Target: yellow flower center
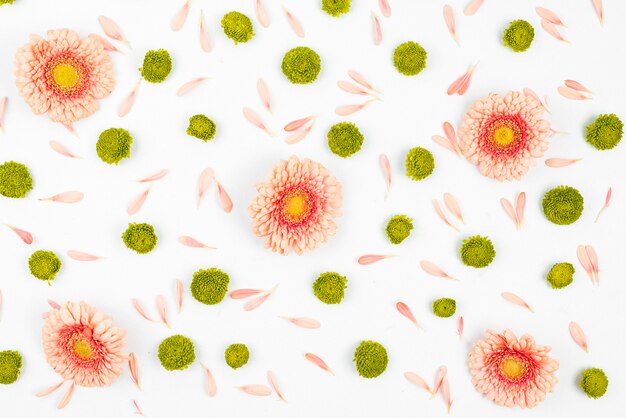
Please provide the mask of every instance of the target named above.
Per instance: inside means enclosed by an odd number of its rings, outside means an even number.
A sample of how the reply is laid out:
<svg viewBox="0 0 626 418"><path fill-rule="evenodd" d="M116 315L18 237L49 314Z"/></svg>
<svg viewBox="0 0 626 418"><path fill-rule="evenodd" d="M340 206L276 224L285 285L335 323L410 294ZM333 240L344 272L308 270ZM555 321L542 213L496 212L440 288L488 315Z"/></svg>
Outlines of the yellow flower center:
<svg viewBox="0 0 626 418"><path fill-rule="evenodd" d="M523 129L515 119L510 119L502 118L495 121L486 127L485 137L492 148L500 152L509 152L517 149L517 145L523 139Z"/></svg>
<svg viewBox="0 0 626 418"><path fill-rule="evenodd" d="M75 67L70 64L66 63L59 63L53 68L52 73L53 78L55 83L60 87L65 88L71 88L75 86L78 82L80 77L79 73Z"/></svg>
<svg viewBox="0 0 626 418"><path fill-rule="evenodd" d="M498 128L494 132L493 137L494 141L501 145L505 146L510 144L515 138L515 134L513 130L507 126L503 126Z"/></svg>
<svg viewBox="0 0 626 418"><path fill-rule="evenodd" d="M309 195L305 191L299 190L294 190L286 195L283 201L282 211L284 218L291 224L295 224L304 220L311 210L311 204Z"/></svg>
<svg viewBox="0 0 626 418"><path fill-rule="evenodd" d="M519 380L525 376L526 372L526 366L524 362L519 359L515 357L507 357L502 361L500 365L500 369L504 377L508 378L510 380L515 381Z"/></svg>
<svg viewBox="0 0 626 418"><path fill-rule="evenodd" d="M82 360L88 360L92 358L94 354L93 350L89 342L81 338L79 338L74 342L73 346L75 354Z"/></svg>

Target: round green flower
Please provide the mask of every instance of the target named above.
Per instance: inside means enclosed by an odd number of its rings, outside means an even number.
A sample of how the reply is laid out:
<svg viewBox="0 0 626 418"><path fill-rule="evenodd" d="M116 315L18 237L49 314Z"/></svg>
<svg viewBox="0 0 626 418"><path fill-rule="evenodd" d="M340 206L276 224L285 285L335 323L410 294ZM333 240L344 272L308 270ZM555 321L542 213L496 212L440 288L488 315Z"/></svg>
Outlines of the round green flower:
<svg viewBox="0 0 626 418"><path fill-rule="evenodd" d="M602 115L599 115L593 123L587 126L586 141L598 150L606 150L614 148L621 141L623 134L623 122L614 114L606 114Z"/></svg>
<svg viewBox="0 0 626 418"><path fill-rule="evenodd" d="M342 300L344 296L344 290L347 286L347 280L345 276L342 276L335 272L324 272L318 277L313 284L313 290L316 297L322 302L328 304L339 304Z"/></svg>
<svg viewBox="0 0 626 418"><path fill-rule="evenodd" d="M123 241L128 248L140 254L148 253L153 250L157 243L158 238L152 225L145 223L129 223L128 227L122 235Z"/></svg>
<svg viewBox="0 0 626 418"><path fill-rule="evenodd" d="M524 20L516 20L511 22L508 28L504 31L503 40L504 45L510 48L515 52L522 52L527 50L530 46L534 38L534 28L530 23Z"/></svg>
<svg viewBox="0 0 626 418"><path fill-rule="evenodd" d="M316 80L321 70L321 60L319 55L313 50L310 48L301 46L292 49L285 54L282 63L281 68L284 75L294 84L306 84L311 83Z"/></svg>
<svg viewBox="0 0 626 418"><path fill-rule="evenodd" d="M360 150L364 141L364 137L354 123L346 122L341 122L332 126L328 132L327 137L330 150L335 154L343 158L346 158L354 154Z"/></svg>
<svg viewBox="0 0 626 418"><path fill-rule="evenodd" d="M209 269L201 269L195 272L190 287L192 296L198 301L204 304L213 305L222 301L226 294L230 280L228 274L216 268L211 268Z"/></svg>
<svg viewBox="0 0 626 418"><path fill-rule="evenodd" d="M588 368L583 371L579 385L589 398L596 399L604 395L608 386L608 378L602 369L596 368Z"/></svg>
<svg viewBox="0 0 626 418"><path fill-rule="evenodd" d="M0 384L4 384L6 385L14 383L18 378L21 372L22 363L23 363L21 354L17 351L6 350L0 352Z"/></svg>
<svg viewBox="0 0 626 418"><path fill-rule="evenodd" d="M393 58L394 65L399 72L407 76L413 76L418 74L426 67L427 53L425 49L417 42L408 41L396 47Z"/></svg>
<svg viewBox="0 0 626 418"><path fill-rule="evenodd" d="M96 150L98 155L103 162L110 164L118 164L122 159L130 157L130 150L133 139L129 132L127 130L120 128L111 128L102 132L100 135L96 145Z"/></svg>
<svg viewBox="0 0 626 418"><path fill-rule="evenodd" d="M15 0L0 0L0 6L4 5L5 4L13 4Z"/></svg>
<svg viewBox="0 0 626 418"><path fill-rule="evenodd" d="M386 233L389 240L392 244L399 244L407 238L410 234L413 227L412 219L404 215L394 215L388 222L386 228Z"/></svg>
<svg viewBox="0 0 626 418"><path fill-rule="evenodd" d="M355 351L353 360L356 364L356 367L359 375L365 378L375 378L382 374L386 369L388 362L388 357L387 352L384 346L377 342L371 341L362 341Z"/></svg>
<svg viewBox="0 0 626 418"><path fill-rule="evenodd" d="M236 370L246 364L247 364L250 355L247 346L244 344L231 344L225 351L225 355L224 353L226 363L232 368Z"/></svg>
<svg viewBox="0 0 626 418"><path fill-rule="evenodd" d="M193 342L188 338L182 335L174 335L163 340L160 344L158 350L158 357L163 367L168 371L179 370L183 370L193 363L196 357Z"/></svg>
<svg viewBox="0 0 626 418"><path fill-rule="evenodd" d="M575 270L571 263L564 262L562 263L558 263L553 265L546 278L546 279L550 284L552 288L556 289L560 289L565 287L572 283Z"/></svg>
<svg viewBox="0 0 626 418"><path fill-rule="evenodd" d="M424 179L431 175L434 170L435 165L434 158L431 152L424 148L420 147L414 147L407 153L405 165L407 177L415 181L419 181Z"/></svg>
<svg viewBox="0 0 626 418"><path fill-rule="evenodd" d="M156 51L151 50L146 53L144 58L143 65L139 70L143 78L150 83L162 83L168 76L172 69L172 60L168 51L164 49L160 49Z"/></svg>
<svg viewBox="0 0 626 418"><path fill-rule="evenodd" d="M189 135L200 139L206 142L214 138L216 131L216 126L214 122L206 116L201 114L193 115L189 120L189 125L186 132Z"/></svg>
<svg viewBox="0 0 626 418"><path fill-rule="evenodd" d="M460 249L460 254L462 261L465 265L477 268L483 268L488 266L493 260L495 258L496 252L490 238L476 235L477 236L472 236L464 240Z"/></svg>
<svg viewBox="0 0 626 418"><path fill-rule="evenodd" d="M13 198L24 198L33 187L33 180L27 167L23 164L12 161L8 161L0 165L0 194L6 197Z"/></svg>
<svg viewBox="0 0 626 418"><path fill-rule="evenodd" d="M332 16L337 17L350 11L351 4L351 0L322 0L322 10Z"/></svg>
<svg viewBox="0 0 626 418"><path fill-rule="evenodd" d="M255 34L252 23L248 16L236 11L232 11L224 15L221 22L221 25L226 36L234 41L235 44L248 42Z"/></svg>
<svg viewBox="0 0 626 418"><path fill-rule="evenodd" d="M558 225L568 225L573 223L579 219L584 209L584 198L577 189L569 186L559 186L552 189L545 194L542 203L544 214L549 221Z"/></svg>
<svg viewBox="0 0 626 418"><path fill-rule="evenodd" d="M450 317L455 314L456 310L456 300L449 298L441 298L434 301L432 307L433 313L437 316L442 318L446 318Z"/></svg>
<svg viewBox="0 0 626 418"><path fill-rule="evenodd" d="M62 263L56 254L51 251L38 250L32 254L28 261L30 271L32 275L38 279L50 282L50 281L54 280L55 276L61 269Z"/></svg>

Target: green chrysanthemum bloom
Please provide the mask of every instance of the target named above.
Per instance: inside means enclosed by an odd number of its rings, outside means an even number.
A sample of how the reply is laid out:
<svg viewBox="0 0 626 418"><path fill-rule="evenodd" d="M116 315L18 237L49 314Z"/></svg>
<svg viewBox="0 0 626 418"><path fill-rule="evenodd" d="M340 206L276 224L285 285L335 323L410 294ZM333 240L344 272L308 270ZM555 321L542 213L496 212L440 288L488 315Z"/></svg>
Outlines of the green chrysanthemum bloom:
<svg viewBox="0 0 626 418"><path fill-rule="evenodd" d="M596 399L604 395L608 386L608 378L602 369L596 368L589 368L583 371L579 385L589 398Z"/></svg>
<svg viewBox="0 0 626 418"><path fill-rule="evenodd" d="M160 49L156 51L151 50L146 53L144 59L142 68L139 69L143 78L150 83L162 83L168 76L172 69L172 60L168 51L164 49Z"/></svg>
<svg viewBox="0 0 626 418"><path fill-rule="evenodd" d="M388 362L388 357L387 352L384 346L377 342L371 341L362 341L355 351L353 360L356 364L356 367L359 375L365 378L375 378L382 374L386 369Z"/></svg>
<svg viewBox="0 0 626 418"><path fill-rule="evenodd" d="M342 300L344 296L344 290L347 286L347 280L345 276L342 276L335 272L324 272L318 277L313 284L313 290L316 297L322 302L328 304L339 304Z"/></svg>
<svg viewBox="0 0 626 418"><path fill-rule="evenodd" d="M0 0L0 6L4 5L5 4L13 4L15 0Z"/></svg>
<svg viewBox="0 0 626 418"><path fill-rule="evenodd" d="M389 241L393 244L399 244L407 238L410 234L413 228L412 219L404 215L394 215L388 222L385 230Z"/></svg>
<svg viewBox="0 0 626 418"><path fill-rule="evenodd" d="M123 241L128 248L140 254L148 253L153 250L157 243L158 238L152 225L145 223L129 223L128 227L122 235Z"/></svg>
<svg viewBox="0 0 626 418"><path fill-rule="evenodd" d="M547 219L551 222L558 225L568 225L573 223L579 219L584 209L584 198L577 189L569 186L558 186L547 192L544 196L542 204L544 213Z"/></svg>
<svg viewBox="0 0 626 418"><path fill-rule="evenodd" d="M424 148L420 147L414 147L407 153L405 165L407 177L415 181L419 181L424 179L431 175L435 166L434 157L431 152Z"/></svg>
<svg viewBox="0 0 626 418"><path fill-rule="evenodd" d="M322 10L332 16L337 17L350 11L351 4L351 0L322 0Z"/></svg>
<svg viewBox="0 0 626 418"><path fill-rule="evenodd" d="M51 251L38 250L32 254L28 261L30 271L32 275L38 279L50 282L50 281L54 280L55 276L61 269L62 263L56 254Z"/></svg>
<svg viewBox="0 0 626 418"><path fill-rule="evenodd" d="M598 150L606 150L614 148L621 141L623 134L623 122L614 114L604 114L598 116L596 120L591 124L587 126L586 141Z"/></svg>
<svg viewBox="0 0 626 418"><path fill-rule="evenodd" d="M407 76L414 76L418 74L426 67L427 53L425 49L417 42L408 41L395 48L393 59L394 65L399 72Z"/></svg>
<svg viewBox="0 0 626 418"><path fill-rule="evenodd" d="M250 355L248 348L245 344L231 344L225 351L225 355L224 353L226 363L232 368L236 370L244 365L248 362Z"/></svg>
<svg viewBox="0 0 626 418"><path fill-rule="evenodd" d="M189 125L186 132L189 135L200 139L206 142L214 138L216 131L216 124L210 119L206 116L201 114L193 115L189 120Z"/></svg>
<svg viewBox="0 0 626 418"><path fill-rule="evenodd" d="M232 11L224 15L221 22L221 25L226 36L235 42L235 44L248 42L255 34L252 23L248 16L236 11Z"/></svg>
<svg viewBox="0 0 626 418"><path fill-rule="evenodd" d="M9 161L0 165L0 194L6 197L13 198L24 198L33 187L33 180L27 167L23 164L13 161Z"/></svg>
<svg viewBox="0 0 626 418"><path fill-rule="evenodd" d="M524 20L516 20L511 22L508 28L504 31L503 40L504 45L510 48L515 52L522 52L527 50L530 46L534 38L534 28L530 23Z"/></svg>
<svg viewBox="0 0 626 418"><path fill-rule="evenodd" d="M198 301L204 304L213 305L222 301L228 289L230 279L228 274L216 268L211 268L209 269L201 269L195 272L190 287L192 296Z"/></svg>
<svg viewBox="0 0 626 418"><path fill-rule="evenodd" d="M550 284L552 288L556 289L560 289L565 287L572 283L573 279L573 275L575 272L575 267L570 263L565 262L559 263L553 265L546 278L546 279Z"/></svg>
<svg viewBox="0 0 626 418"><path fill-rule="evenodd" d="M321 60L319 55L313 50L310 48L301 46L292 49L285 54L282 63L281 68L284 75L294 84L306 84L311 83L316 80L321 70Z"/></svg>
<svg viewBox="0 0 626 418"><path fill-rule="evenodd" d="M120 128L111 128L102 132L100 135L96 145L96 150L98 155L103 162L110 164L118 164L122 159L130 157L131 144L133 143L133 138L127 130Z"/></svg>
<svg viewBox="0 0 626 418"><path fill-rule="evenodd" d="M354 154L360 150L364 141L364 137L355 124L348 122L341 122L332 126L328 132L327 137L330 150L335 154L343 158L346 158Z"/></svg>
<svg viewBox="0 0 626 418"><path fill-rule="evenodd" d="M22 363L23 363L21 354L17 351L7 350L0 352L0 384L4 384L6 385L14 383L18 378L21 372Z"/></svg>
<svg viewBox="0 0 626 418"><path fill-rule="evenodd" d="M182 335L174 335L163 340L160 344L158 350L158 357L163 367L168 371L179 370L183 370L193 363L196 358L194 344L190 339Z"/></svg>
<svg viewBox="0 0 626 418"><path fill-rule="evenodd" d="M460 254L462 261L465 265L477 268L483 268L488 266L493 260L495 258L496 252L490 238L476 235L468 238L464 240L460 249Z"/></svg>
<svg viewBox="0 0 626 418"><path fill-rule="evenodd" d="M450 317L455 314L456 310L456 300L449 298L441 298L434 301L432 307L433 313L437 316L442 318L446 318Z"/></svg>

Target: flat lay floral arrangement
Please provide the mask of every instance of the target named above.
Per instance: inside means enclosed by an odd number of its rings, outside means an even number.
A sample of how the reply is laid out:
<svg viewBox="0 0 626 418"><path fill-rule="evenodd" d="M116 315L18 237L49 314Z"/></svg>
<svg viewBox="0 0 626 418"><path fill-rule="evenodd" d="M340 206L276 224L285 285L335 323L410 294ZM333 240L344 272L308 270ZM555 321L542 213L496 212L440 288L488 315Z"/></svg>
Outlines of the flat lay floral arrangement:
<svg viewBox="0 0 626 418"><path fill-rule="evenodd" d="M625 371L620 348L626 341L619 262L623 256L616 237L626 231L620 206L625 171L621 155L624 125L620 20L626 9L619 1L581 0L581 4L482 0L411 2L407 0L316 0L308 2L169 0L155 4L97 3L64 0L40 7L55 25L25 19L37 7L32 0L0 0L0 26L7 27L0 73L0 209L2 257L0 279L0 410L3 416L125 416L220 415L293 416L427 416L618 415Z"/></svg>

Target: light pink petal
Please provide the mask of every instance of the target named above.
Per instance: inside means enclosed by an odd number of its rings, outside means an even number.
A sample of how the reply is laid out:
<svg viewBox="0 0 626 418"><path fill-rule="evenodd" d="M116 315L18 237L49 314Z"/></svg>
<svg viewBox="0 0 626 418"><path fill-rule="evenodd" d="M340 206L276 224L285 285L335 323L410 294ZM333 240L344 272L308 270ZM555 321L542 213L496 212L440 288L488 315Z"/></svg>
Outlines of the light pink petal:
<svg viewBox="0 0 626 418"><path fill-rule="evenodd" d="M471 16L475 14L483 4L484 0L473 0L465 7L464 12L465 16Z"/></svg>
<svg viewBox="0 0 626 418"><path fill-rule="evenodd" d="M575 343L581 347L585 352L588 352L588 344L584 333L581 327L577 323L572 321L569 325L569 331L571 336Z"/></svg>
<svg viewBox="0 0 626 418"><path fill-rule="evenodd" d="M508 292L503 292L501 295L505 300L512 303L525 308L529 310L531 312L533 312L532 308L521 298L515 294Z"/></svg>
<svg viewBox="0 0 626 418"><path fill-rule="evenodd" d="M457 227L450 223L440 206L440 205L437 199L433 200L433 206L436 212L443 222L448 226L456 230L456 231L460 231Z"/></svg>
<svg viewBox="0 0 626 418"><path fill-rule="evenodd" d="M280 317L286 320L299 327L309 329L317 329L321 326L320 322L316 320L311 318L299 317L284 317L284 316Z"/></svg>
<svg viewBox="0 0 626 418"><path fill-rule="evenodd" d="M315 124L313 121L309 126L305 128L295 132L284 140L288 144L295 144L301 141L307 137L313 128Z"/></svg>
<svg viewBox="0 0 626 418"><path fill-rule="evenodd" d="M360 104L345 105L337 107L335 110L335 113L340 116L348 116L361 110L373 102L374 100L372 99Z"/></svg>
<svg viewBox="0 0 626 418"><path fill-rule="evenodd" d="M604 211L604 210L608 208L610 204L612 195L612 189L613 188L609 187L605 199L605 203L604 205L599 212L595 220L595 222L597 222Z"/></svg>
<svg viewBox="0 0 626 418"><path fill-rule="evenodd" d="M583 85L577 81L568 79L564 81L565 86L569 87L577 91L586 93L593 94L593 92Z"/></svg>
<svg viewBox="0 0 626 418"><path fill-rule="evenodd" d="M66 122L68 123L62 123L63 126L71 133L77 137L79 137L78 133L77 132L74 127L74 125L70 122Z"/></svg>
<svg viewBox="0 0 626 418"><path fill-rule="evenodd" d="M204 14L202 8L201 10L199 30L199 40L201 47L204 52L209 53L212 49L212 44L209 36L207 31L205 27Z"/></svg>
<svg viewBox="0 0 626 418"><path fill-rule="evenodd" d="M271 296L278 286L279 285L275 285L274 287L269 290L264 294L251 300L244 305L244 310L246 311L250 311L255 309L259 307Z"/></svg>
<svg viewBox="0 0 626 418"><path fill-rule="evenodd" d="M454 127L447 121L443 123L443 127L444 133L449 142L457 155L461 155L461 152L456 133Z"/></svg>
<svg viewBox="0 0 626 418"><path fill-rule="evenodd" d="M350 82L342 80L341 80L337 82L338 87L342 90L348 93L358 95L367 95L370 93L369 92L358 86Z"/></svg>
<svg viewBox="0 0 626 418"><path fill-rule="evenodd" d="M184 84L179 88L177 92L177 96L182 96L191 91L200 85L209 78L207 77L197 77L199 78L195 78L188 82Z"/></svg>
<svg viewBox="0 0 626 418"><path fill-rule="evenodd" d="M203 197L207 190L210 186L213 180L214 176L214 170L210 167L206 167L202 172L199 177L198 181L197 192L197 206L199 207L203 198Z"/></svg>
<svg viewBox="0 0 626 418"><path fill-rule="evenodd" d="M268 111L270 113L272 113L272 104L268 86L263 79L259 78L257 82L257 90L262 102L264 106Z"/></svg>
<svg viewBox="0 0 626 418"><path fill-rule="evenodd" d="M171 328L171 327L168 320L167 315L166 305L164 297L161 295L157 295L156 299L156 303L157 309L158 312L162 322L169 328Z"/></svg>
<svg viewBox="0 0 626 418"><path fill-rule="evenodd" d="M523 226L524 218L526 202L526 192L522 192L518 194L518 195L516 203L516 212L518 224L519 227Z"/></svg>
<svg viewBox="0 0 626 418"><path fill-rule="evenodd" d="M372 16L374 43L376 45L380 45L382 42L382 38L383 38L381 25L379 20L377 16L372 12L371 16Z"/></svg>
<svg viewBox="0 0 626 418"><path fill-rule="evenodd" d="M102 259L103 257L80 251L74 250L69 250L67 253L68 256L73 259L79 261L94 261Z"/></svg>
<svg viewBox="0 0 626 418"><path fill-rule="evenodd" d="M270 136L275 136L267 127L261 118L253 109L247 107L243 107L243 113L244 117L253 125L262 130Z"/></svg>
<svg viewBox="0 0 626 418"><path fill-rule="evenodd" d="M151 186L147 188L147 189L134 199L130 203L127 208L127 214L132 215L136 214L142 207L144 204L151 190Z"/></svg>
<svg viewBox="0 0 626 418"><path fill-rule="evenodd" d="M188 236L178 236L178 241L183 245L188 247L197 248L212 249L216 249L215 247L209 246L199 241L192 237Z"/></svg>
<svg viewBox="0 0 626 418"><path fill-rule="evenodd" d="M147 418L146 417L140 407L137 401L136 400L132 400L132 403L135 409L136 413L137 414L142 417L145 418Z"/></svg>
<svg viewBox="0 0 626 418"><path fill-rule="evenodd" d="M560 41L563 42L569 43L560 33L557 28L554 24L545 19L542 19L541 22L542 28L550 35Z"/></svg>
<svg viewBox="0 0 626 418"><path fill-rule="evenodd" d="M287 401L280 390L279 389L277 381L273 373L274 372L268 371L267 374L267 378L268 382L272 388L279 398L281 400L286 403L287 403Z"/></svg>
<svg viewBox="0 0 626 418"><path fill-rule="evenodd" d="M153 182L159 180L163 178L168 174L169 170L165 169L163 169L149 176L139 180L136 180L136 182L144 183L147 182Z"/></svg>
<svg viewBox="0 0 626 418"><path fill-rule="evenodd" d="M388 157L384 154L380 154L379 158L379 162L383 173L386 185L386 188L385 199L390 191L392 179L391 176L391 170L390 163Z"/></svg>
<svg viewBox="0 0 626 418"><path fill-rule="evenodd" d="M105 16L100 15L98 18L99 23L106 35L115 40L123 42L130 47L129 43L124 37L118 25L111 19Z"/></svg>
<svg viewBox="0 0 626 418"><path fill-rule="evenodd" d="M445 148L455 153L456 155L457 151L452 145L451 145L448 139L443 137L439 135L434 135L431 137L433 141Z"/></svg>
<svg viewBox="0 0 626 418"><path fill-rule="evenodd" d="M62 306L53 300L49 299L48 300L47 302L51 308L56 309L60 309L61 307Z"/></svg>
<svg viewBox="0 0 626 418"><path fill-rule="evenodd" d="M457 332L460 338L462 338L463 334L464 326L464 320L463 316L459 316L457 320Z"/></svg>
<svg viewBox="0 0 626 418"><path fill-rule="evenodd" d="M455 197L449 193L445 192L444 195L443 199L446 206L451 213L458 219L462 222L464 223L464 221L460 207Z"/></svg>
<svg viewBox="0 0 626 418"><path fill-rule="evenodd" d="M326 362L316 355L311 353L306 353L305 356L306 359L318 367L334 375L334 373L326 363Z"/></svg>
<svg viewBox="0 0 626 418"><path fill-rule="evenodd" d="M184 25L186 21L187 17L189 13L190 5L191 0L187 0L181 8L175 15L172 20L171 24L171 28L174 32L181 30Z"/></svg>
<svg viewBox="0 0 626 418"><path fill-rule="evenodd" d="M22 241L28 245L33 244L31 243L35 240L34 239L31 233L25 230L16 227L9 224L4 224L19 236L18 237L22 240Z"/></svg>
<svg viewBox="0 0 626 418"><path fill-rule="evenodd" d="M175 282L175 292L177 305L179 315L182 310L184 294L184 289L182 281L180 279L176 279Z"/></svg>
<svg viewBox="0 0 626 418"><path fill-rule="evenodd" d="M304 118L298 119L291 122L285 125L284 129L286 132L290 132L298 130L317 117L317 115L311 115Z"/></svg>
<svg viewBox="0 0 626 418"><path fill-rule="evenodd" d="M457 279L449 275L438 266L430 261L425 260L421 260L420 265L423 271L424 271L428 274L438 277L454 280L458 280Z"/></svg>
<svg viewBox="0 0 626 418"><path fill-rule="evenodd" d="M558 90L559 94L564 97L573 100L590 100L591 98L580 92L569 87L565 86L559 86L557 90Z"/></svg>
<svg viewBox="0 0 626 418"><path fill-rule="evenodd" d="M404 375L407 380L411 383L427 391L432 394L432 391L430 387L422 377L413 372L405 372Z"/></svg>
<svg viewBox="0 0 626 418"><path fill-rule="evenodd" d="M602 0L592 0L594 8L598 17L600 21L601 25L603 25L604 18L603 11L603 5Z"/></svg>
<svg viewBox="0 0 626 418"><path fill-rule="evenodd" d="M447 377L444 377L442 384L441 389L442 394L446 403L448 413L449 413L451 409L452 403L451 393L449 383Z"/></svg>
<svg viewBox="0 0 626 418"><path fill-rule="evenodd" d="M248 385L239 386L238 388L245 393L255 396L269 396L272 392L271 388L264 385L256 384L252 384Z"/></svg>
<svg viewBox="0 0 626 418"><path fill-rule="evenodd" d="M577 256L581 264L589 276L593 283L595 283L594 276L593 277L594 271L593 266L589 258L589 256L585 248L582 244L577 247Z"/></svg>
<svg viewBox="0 0 626 418"><path fill-rule="evenodd" d="M72 396L74 392L75 386L75 382L74 384L73 380L69 388L63 397L57 405L57 409L62 409L66 406L68 405L72 398Z"/></svg>
<svg viewBox="0 0 626 418"><path fill-rule="evenodd" d="M283 9L289 24L292 29L297 36L303 39L305 35L304 30L298 19L285 7L283 5Z"/></svg>
<svg viewBox="0 0 626 418"><path fill-rule="evenodd" d="M358 72L354 70L349 70L348 73L349 77L356 82L362 86L366 88L375 92L380 93L380 91L373 87L373 86L363 75Z"/></svg>
<svg viewBox="0 0 626 418"><path fill-rule="evenodd" d="M391 15L391 8L389 3L388 0L379 0L378 2L381 12L384 17L389 18Z"/></svg>
<svg viewBox="0 0 626 418"><path fill-rule="evenodd" d="M447 367L443 364L439 369L437 375L434 387L432 393L432 397L436 396L436 395L439 391L447 374Z"/></svg>
<svg viewBox="0 0 626 418"><path fill-rule="evenodd" d="M409 307L403 302L397 302L396 304L396 308L400 314L411 321L416 327L421 328L421 326L417 320L416 319Z"/></svg>
<svg viewBox="0 0 626 418"><path fill-rule="evenodd" d="M124 100L120 105L118 109L118 113L117 113L119 117L124 117L129 113L133 106L135 101L138 89L142 79L140 79L136 84L131 92Z"/></svg>
<svg viewBox="0 0 626 418"><path fill-rule="evenodd" d="M128 364L131 375L131 379L135 384L138 389L141 390L140 381L140 376L139 369L136 356L134 352L130 352L132 353L129 353L129 357Z"/></svg>
<svg viewBox="0 0 626 418"><path fill-rule="evenodd" d="M381 255L367 254L369 255L364 255L360 257L359 256L358 262L359 264L364 265L369 265L385 259L393 257L394 256L388 255Z"/></svg>
<svg viewBox="0 0 626 418"><path fill-rule="evenodd" d="M61 203L71 204L79 202L84 198L84 193L77 191L69 191L67 192L63 192L47 198L43 198L38 200L45 201L51 201Z"/></svg>
<svg viewBox="0 0 626 418"><path fill-rule="evenodd" d="M596 284L599 284L599 269L598 258L595 250L592 246L588 245L586 245L585 250L588 256L595 278Z"/></svg>
<svg viewBox="0 0 626 418"><path fill-rule="evenodd" d="M1 98L0 99L0 133L2 133L4 129L4 117L6 110L8 102L8 97L3 97Z"/></svg>
<svg viewBox="0 0 626 418"><path fill-rule="evenodd" d="M502 206L511 219L515 222L517 228L520 224L516 211L513 206L507 199L501 197L500 201Z"/></svg>
<svg viewBox="0 0 626 418"><path fill-rule="evenodd" d="M553 158L545 160L545 165L551 168L561 168L569 166L581 161L581 159L570 159L556 158Z"/></svg>
<svg viewBox="0 0 626 418"><path fill-rule="evenodd" d="M134 298L133 297L132 302L133 306L138 313L145 319L149 321L154 322L154 321L155 320L148 316L143 307L138 299Z"/></svg>
<svg viewBox="0 0 626 418"><path fill-rule="evenodd" d="M118 52L123 54L125 54L121 51L105 38L97 34L96 34L91 33L89 36L97 39L102 43L103 47L106 51L113 52Z"/></svg>
<svg viewBox="0 0 626 418"><path fill-rule="evenodd" d="M447 91L448 95L458 94L463 96L468 89L474 72L478 64L475 64L473 67L454 81L449 87Z"/></svg>
<svg viewBox="0 0 626 418"><path fill-rule="evenodd" d="M263 27L267 28L270 24L270 20L262 1L263 0L255 0L255 10L257 18L259 22Z"/></svg>
<svg viewBox="0 0 626 418"><path fill-rule="evenodd" d="M75 155L69 151L66 147L59 142L54 140L49 142L50 145L53 150L58 153L64 156L71 158L82 158Z"/></svg>
<svg viewBox="0 0 626 418"><path fill-rule="evenodd" d="M231 299L244 299L264 292L264 290L260 289L239 289L232 291L229 295Z"/></svg>
<svg viewBox="0 0 626 418"><path fill-rule="evenodd" d="M54 392L60 388L65 382L65 380L62 380L62 381L52 386L42 390L36 393L35 396L40 397L44 397Z"/></svg>
<svg viewBox="0 0 626 418"><path fill-rule="evenodd" d="M209 368L202 364L203 369L204 369L207 380L207 392L208 396L213 397L215 396L217 391L217 387L216 382Z"/></svg>
<svg viewBox="0 0 626 418"><path fill-rule="evenodd" d="M444 21L447 27L455 42L459 45L458 35L456 29L456 24L454 15L454 11L450 5L446 4L443 9L443 13Z"/></svg>
<svg viewBox="0 0 626 418"><path fill-rule="evenodd" d="M561 19L553 12L551 10L541 7L536 7L535 9L537 13L541 18L546 20L555 25L561 26L565 26Z"/></svg>
<svg viewBox="0 0 626 418"><path fill-rule="evenodd" d="M218 191L218 195L221 207L226 213L230 213L231 212L233 207L233 203L230 197L226 191L221 184L221 183L216 180L216 183Z"/></svg>

